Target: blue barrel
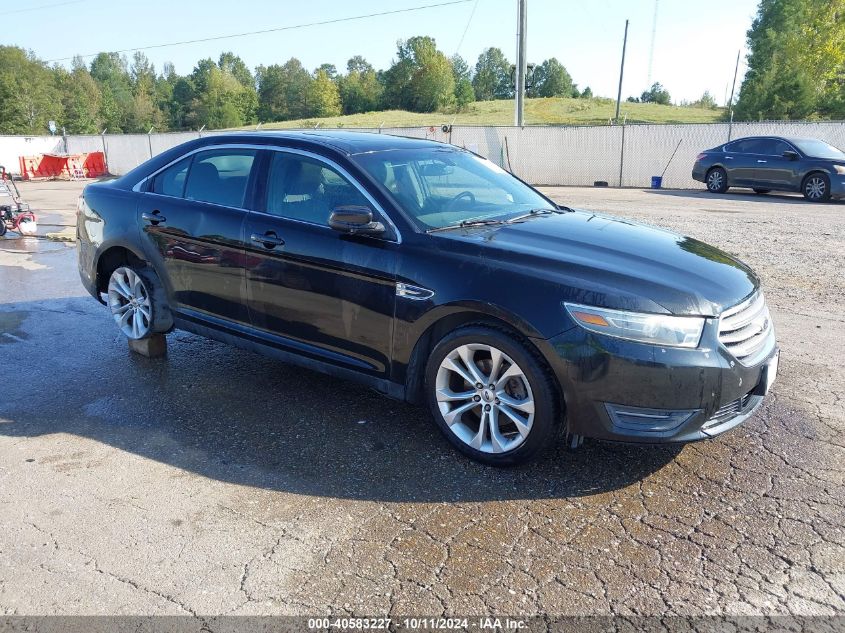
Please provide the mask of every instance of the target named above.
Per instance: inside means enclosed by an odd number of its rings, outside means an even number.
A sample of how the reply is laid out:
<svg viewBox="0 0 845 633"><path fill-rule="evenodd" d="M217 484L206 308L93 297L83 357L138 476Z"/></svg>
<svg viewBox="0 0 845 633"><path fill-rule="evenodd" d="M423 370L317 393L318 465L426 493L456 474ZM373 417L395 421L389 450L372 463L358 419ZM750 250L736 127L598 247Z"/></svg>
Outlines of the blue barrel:
<svg viewBox="0 0 845 633"><path fill-rule="evenodd" d="M660 189L662 185L662 176L652 176L651 179L651 188L654 189Z"/></svg>

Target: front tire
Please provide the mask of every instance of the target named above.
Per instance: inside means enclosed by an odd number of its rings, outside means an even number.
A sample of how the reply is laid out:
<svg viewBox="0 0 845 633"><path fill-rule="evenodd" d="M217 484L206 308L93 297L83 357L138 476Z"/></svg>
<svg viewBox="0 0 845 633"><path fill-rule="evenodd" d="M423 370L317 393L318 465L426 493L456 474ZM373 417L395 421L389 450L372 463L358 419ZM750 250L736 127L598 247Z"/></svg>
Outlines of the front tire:
<svg viewBox="0 0 845 633"><path fill-rule="evenodd" d="M439 428L453 446L472 459L492 466L513 466L529 462L553 442L558 415L556 391L552 381L540 358L523 344L502 331L480 326L468 326L443 337L429 357L426 369L425 391L431 412Z"/></svg>
<svg viewBox="0 0 845 633"><path fill-rule="evenodd" d="M802 192L806 200L813 202L827 202L830 198L830 180L826 173L816 172L807 176L802 186Z"/></svg>
<svg viewBox="0 0 845 633"><path fill-rule="evenodd" d="M714 193L724 193L729 189L727 173L722 167L715 167L708 172L706 178L706 185L709 192Z"/></svg>
<svg viewBox="0 0 845 633"><path fill-rule="evenodd" d="M164 295L163 289L155 273L148 267L136 265L123 265L114 270L109 278L107 303L117 326L128 339L137 340L148 338L154 334L166 332L172 328L172 317Z"/></svg>

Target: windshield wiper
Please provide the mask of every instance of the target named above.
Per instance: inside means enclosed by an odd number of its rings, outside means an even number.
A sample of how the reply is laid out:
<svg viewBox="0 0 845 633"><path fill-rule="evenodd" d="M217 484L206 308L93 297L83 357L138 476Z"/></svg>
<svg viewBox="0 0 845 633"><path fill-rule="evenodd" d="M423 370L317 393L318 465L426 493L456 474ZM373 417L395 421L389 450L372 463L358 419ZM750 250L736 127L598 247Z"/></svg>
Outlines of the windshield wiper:
<svg viewBox="0 0 845 633"><path fill-rule="evenodd" d="M508 223L504 220L498 219L481 219L479 220L465 220L455 224L452 224L434 228L427 231L427 233L431 233L462 228L471 228L483 226L490 226Z"/></svg>
<svg viewBox="0 0 845 633"><path fill-rule="evenodd" d="M533 209L528 212L510 219L507 222L508 224L550 213L561 214L571 211L571 209L564 207L559 207L555 209L543 208Z"/></svg>

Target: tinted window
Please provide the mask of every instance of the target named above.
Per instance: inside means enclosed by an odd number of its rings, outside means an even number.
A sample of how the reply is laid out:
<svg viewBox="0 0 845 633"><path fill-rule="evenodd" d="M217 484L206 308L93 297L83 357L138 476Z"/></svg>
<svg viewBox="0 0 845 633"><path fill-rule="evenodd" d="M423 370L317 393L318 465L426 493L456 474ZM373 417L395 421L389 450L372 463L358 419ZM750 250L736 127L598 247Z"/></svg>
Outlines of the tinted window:
<svg viewBox="0 0 845 633"><path fill-rule="evenodd" d="M794 151L792 147L787 143L783 141L777 140L773 140L773 147L771 153L778 156L783 156L784 152L789 151Z"/></svg>
<svg viewBox="0 0 845 633"><path fill-rule="evenodd" d="M243 207L249 176L257 153L253 150L214 150L196 154L188 174L185 190L185 198L193 200L213 203L233 207Z"/></svg>
<svg viewBox="0 0 845 633"><path fill-rule="evenodd" d="M553 205L534 190L494 164L469 152L456 149L439 148L408 151L404 150L358 154L353 157L376 181L380 183L401 208L425 229L437 228L470 220L503 219L537 209L554 209Z"/></svg>
<svg viewBox="0 0 845 633"><path fill-rule="evenodd" d="M803 139L796 141L796 144L806 156L821 158L827 158L837 160L845 160L845 154L839 149L822 141L813 139Z"/></svg>
<svg viewBox="0 0 845 633"><path fill-rule="evenodd" d="M339 206L351 205L371 207L370 203L357 188L336 171L323 162L304 156L283 152L274 152L268 176L266 211L274 215L319 224L327 225L329 216L332 210Z"/></svg>
<svg viewBox="0 0 845 633"><path fill-rule="evenodd" d="M178 162L159 173L154 177L150 191L160 194L177 197L182 197L184 192L186 177L191 161L191 156Z"/></svg>
<svg viewBox="0 0 845 633"><path fill-rule="evenodd" d="M748 139L743 141L742 148L743 146L742 153L763 154L770 154L774 143L769 139Z"/></svg>

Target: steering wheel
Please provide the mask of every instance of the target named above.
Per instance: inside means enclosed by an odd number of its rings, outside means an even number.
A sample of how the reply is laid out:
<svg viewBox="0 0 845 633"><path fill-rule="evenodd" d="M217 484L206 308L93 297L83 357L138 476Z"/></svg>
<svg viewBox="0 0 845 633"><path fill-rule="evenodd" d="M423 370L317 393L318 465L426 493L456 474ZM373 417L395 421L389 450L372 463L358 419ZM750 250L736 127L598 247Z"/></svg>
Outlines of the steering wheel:
<svg viewBox="0 0 845 633"><path fill-rule="evenodd" d="M473 205L476 201L474 194L470 191L463 191L455 196L448 202L446 203L444 211L448 212L452 210L453 206L460 200L464 198L468 199Z"/></svg>

